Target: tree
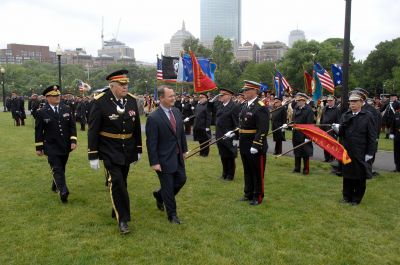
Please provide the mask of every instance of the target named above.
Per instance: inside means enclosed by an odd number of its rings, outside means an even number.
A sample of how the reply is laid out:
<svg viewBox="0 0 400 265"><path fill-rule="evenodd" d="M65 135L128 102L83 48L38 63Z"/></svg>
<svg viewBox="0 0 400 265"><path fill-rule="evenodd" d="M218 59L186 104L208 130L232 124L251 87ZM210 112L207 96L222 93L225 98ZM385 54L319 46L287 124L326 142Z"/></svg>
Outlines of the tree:
<svg viewBox="0 0 400 265"><path fill-rule="evenodd" d="M191 38L187 39L183 42L182 46L186 54L187 53L189 52L189 49L192 50L197 57L203 57L208 58L211 56L212 52L213 51L200 44L200 43L198 38Z"/></svg>

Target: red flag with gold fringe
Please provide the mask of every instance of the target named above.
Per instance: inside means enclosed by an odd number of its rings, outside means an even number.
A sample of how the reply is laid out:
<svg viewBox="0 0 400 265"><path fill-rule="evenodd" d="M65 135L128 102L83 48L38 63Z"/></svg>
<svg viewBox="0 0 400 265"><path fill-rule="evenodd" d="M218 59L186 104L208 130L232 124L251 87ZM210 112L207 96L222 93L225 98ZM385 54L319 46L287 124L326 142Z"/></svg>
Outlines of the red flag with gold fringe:
<svg viewBox="0 0 400 265"><path fill-rule="evenodd" d="M192 61L193 76L194 92L197 93L201 93L213 90L217 88L216 84L203 72L193 52L189 51Z"/></svg>
<svg viewBox="0 0 400 265"><path fill-rule="evenodd" d="M343 164L347 164L351 162L351 159L348 154L344 147L335 139L331 135L312 124L294 124L292 128L299 130L311 140L319 146L328 152L338 160L342 162Z"/></svg>

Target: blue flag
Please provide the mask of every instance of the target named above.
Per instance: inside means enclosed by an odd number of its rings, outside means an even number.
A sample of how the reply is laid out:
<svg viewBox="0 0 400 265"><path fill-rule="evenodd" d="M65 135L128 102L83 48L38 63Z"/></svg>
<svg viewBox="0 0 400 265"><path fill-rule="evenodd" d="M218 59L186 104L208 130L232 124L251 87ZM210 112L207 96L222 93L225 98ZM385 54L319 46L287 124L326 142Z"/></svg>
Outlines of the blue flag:
<svg viewBox="0 0 400 265"><path fill-rule="evenodd" d="M279 71L276 70L276 71L274 79L275 91L276 97L282 98L284 96L285 88L282 75Z"/></svg>
<svg viewBox="0 0 400 265"><path fill-rule="evenodd" d="M334 83L335 87L340 86L342 85L343 79L343 74L341 66L336 64L332 64L331 67L333 78Z"/></svg>
<svg viewBox="0 0 400 265"><path fill-rule="evenodd" d="M182 57L183 69L183 82L193 82L193 76L192 61L190 55L186 54ZM210 59L206 58L201 58L200 56L197 60L203 72L214 81L214 73L216 69L216 65L215 63L211 63Z"/></svg>
<svg viewBox="0 0 400 265"><path fill-rule="evenodd" d="M260 86L261 84L260 88L260 92L264 92L269 90L268 84L266 83L261 83L260 81Z"/></svg>

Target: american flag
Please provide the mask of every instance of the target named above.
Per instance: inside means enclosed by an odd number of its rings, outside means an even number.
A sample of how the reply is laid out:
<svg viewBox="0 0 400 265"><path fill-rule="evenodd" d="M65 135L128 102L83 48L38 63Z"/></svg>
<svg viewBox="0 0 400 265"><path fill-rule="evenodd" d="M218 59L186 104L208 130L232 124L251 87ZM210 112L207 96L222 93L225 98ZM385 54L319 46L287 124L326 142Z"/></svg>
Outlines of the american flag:
<svg viewBox="0 0 400 265"><path fill-rule="evenodd" d="M162 62L162 60L161 59L157 57L157 80L163 80Z"/></svg>
<svg viewBox="0 0 400 265"><path fill-rule="evenodd" d="M277 75L279 79L282 83L282 84L286 91L288 91L290 94L292 91L292 89L290 85L281 73L277 70L276 71L276 77Z"/></svg>
<svg viewBox="0 0 400 265"><path fill-rule="evenodd" d="M335 89L334 84L331 77L327 71L318 63L315 63L314 66L314 70L316 71L318 79L319 79L322 86L324 88L330 92L333 93Z"/></svg>

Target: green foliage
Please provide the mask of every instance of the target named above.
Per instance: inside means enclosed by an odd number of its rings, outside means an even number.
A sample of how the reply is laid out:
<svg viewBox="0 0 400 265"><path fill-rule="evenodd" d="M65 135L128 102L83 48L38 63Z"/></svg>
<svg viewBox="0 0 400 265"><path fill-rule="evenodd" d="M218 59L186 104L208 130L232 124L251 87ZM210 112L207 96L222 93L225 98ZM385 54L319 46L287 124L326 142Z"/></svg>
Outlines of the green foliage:
<svg viewBox="0 0 400 265"><path fill-rule="evenodd" d="M265 178L265 196L263 204L253 207L238 201L243 192L243 171L240 158L236 159L237 166L235 180L231 182L220 181L217 176L221 173L221 163L216 148L212 146L209 158L196 156L186 161L188 181L177 197L178 213L184 224L178 226L169 224L165 212L157 211L152 191L160 186L156 175L149 166L145 147L142 160L132 166L128 179L128 188L131 201L132 220L130 224L131 234L120 237L115 220L111 219L111 204L109 191L104 185L103 167L98 171L90 170L87 158L87 133L78 131L78 149L71 153L66 172L70 193L68 204L62 204L57 194L51 193L51 174L46 158L35 156L33 140L33 124L30 116L25 127L14 127L9 113L0 113L0 147L0 167L2 185L0 185L0 247L0 264L14 265L59 264L220 264L350 264L354 265L375 264L399 264L400 229L398 203L400 199L398 174L382 172L379 178L368 181L366 195L361 205L355 207L337 203L341 197L342 179L328 173L331 167L323 163L310 161L311 174L307 176L291 173L293 158L282 157L278 159L268 155ZM189 141L190 150L199 144Z"/></svg>
<svg viewBox="0 0 400 265"><path fill-rule="evenodd" d="M203 57L208 58L211 56L212 52L213 51L200 44L199 38L189 38L184 41L183 45L182 45L185 52L186 53L190 52L189 51L189 49L193 51L197 58L198 57Z"/></svg>

